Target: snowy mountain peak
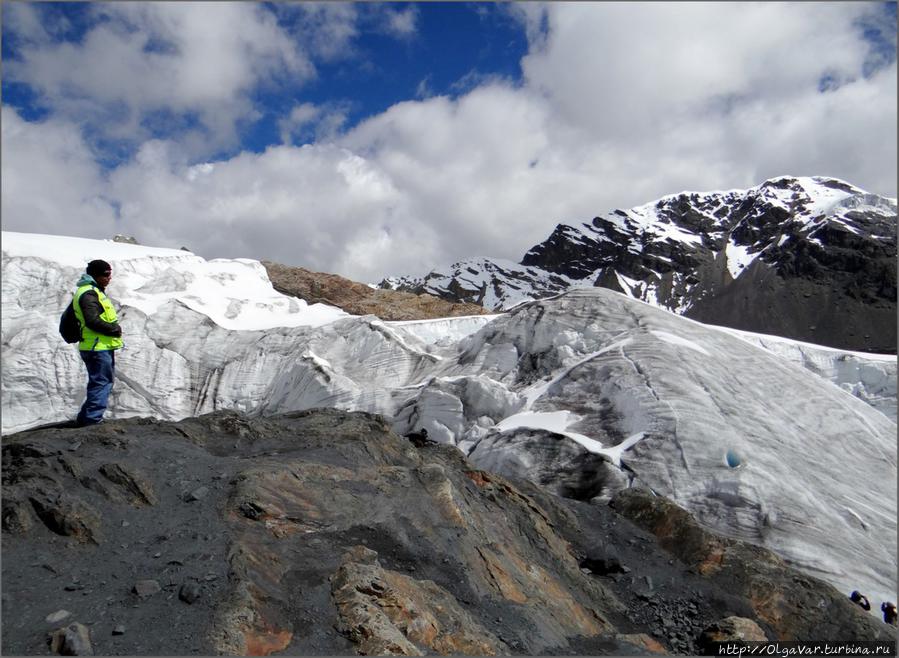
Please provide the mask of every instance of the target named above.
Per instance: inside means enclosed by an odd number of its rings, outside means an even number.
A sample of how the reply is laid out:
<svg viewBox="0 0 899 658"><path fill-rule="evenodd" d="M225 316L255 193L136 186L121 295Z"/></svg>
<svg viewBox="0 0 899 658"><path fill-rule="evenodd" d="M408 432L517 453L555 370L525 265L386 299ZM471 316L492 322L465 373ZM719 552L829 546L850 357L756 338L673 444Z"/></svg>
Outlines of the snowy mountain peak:
<svg viewBox="0 0 899 658"><path fill-rule="evenodd" d="M708 192L681 192L626 210L618 209L585 222L559 224L547 239L529 250L518 265L494 259L467 261L434 271L423 277L402 277L384 282L382 286L433 294L450 300L475 302L494 309L509 308L524 300L541 298L579 287L605 287L694 319L838 347L892 353L896 348L896 200L872 194L836 178L780 176L749 189Z"/></svg>

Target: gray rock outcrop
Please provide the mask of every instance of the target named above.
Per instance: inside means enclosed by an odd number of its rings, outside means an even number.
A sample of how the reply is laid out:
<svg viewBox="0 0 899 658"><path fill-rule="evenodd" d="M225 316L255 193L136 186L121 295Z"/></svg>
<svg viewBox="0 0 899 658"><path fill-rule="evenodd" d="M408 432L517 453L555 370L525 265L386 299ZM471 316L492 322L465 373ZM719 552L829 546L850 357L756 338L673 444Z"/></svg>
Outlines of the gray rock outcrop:
<svg viewBox="0 0 899 658"><path fill-rule="evenodd" d="M173 423L139 419L112 421L93 428L37 430L4 437L3 500L26 501L66 493L70 504L55 515L41 514L25 527L26 503L3 515L4 649L15 654L32 654L46 647L46 611L65 607L91 627L91 650L99 654L164 655L267 654L316 655L365 653L502 655L512 654L696 652L701 631L728 615L750 619L772 639L891 639L891 629L828 585L778 564L767 552L714 538L694 528L686 512L638 497L616 497L616 508L559 498L526 481L510 480L474 467L455 447L437 445L415 448L377 415L313 409L257 420L226 411ZM143 492L154 491L154 504L115 489L87 486L110 462L141 478ZM88 506L95 512L93 542L82 543L69 518ZM763 573L770 587L761 598L745 585L747 574ZM155 580L159 591L141 598L130 590L140 580ZM593 571L601 555L629 567ZM203 485L209 493L188 503L185 496ZM79 589L63 587L78 578Z"/></svg>

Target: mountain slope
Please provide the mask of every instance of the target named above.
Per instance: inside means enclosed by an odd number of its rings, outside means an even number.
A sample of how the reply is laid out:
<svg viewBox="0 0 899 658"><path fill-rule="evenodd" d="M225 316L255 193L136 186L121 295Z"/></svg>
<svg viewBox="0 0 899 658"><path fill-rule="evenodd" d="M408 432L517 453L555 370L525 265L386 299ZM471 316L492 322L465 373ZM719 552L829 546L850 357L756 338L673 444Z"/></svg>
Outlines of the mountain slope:
<svg viewBox="0 0 899 658"><path fill-rule="evenodd" d="M745 191L676 194L630 210L618 210L579 225L559 224L547 240L527 251L520 264L490 259L469 259L419 279L410 277L385 280L381 286L439 295L448 300L479 302L490 308L508 308L521 301L552 295L573 287L594 286L606 287L700 321L847 349L895 353L896 345L896 201L871 194L837 179L780 177Z"/></svg>
<svg viewBox="0 0 899 658"><path fill-rule="evenodd" d="M763 549L709 535L673 504L638 489L615 498L613 508L557 498L524 481L513 481L477 468L452 447L415 448L374 415L320 410L253 419L228 411L166 424L143 419L118 420L93 428L38 430L3 439L3 642L7 655L47 655L47 637L61 627L81 630L80 651L64 650L62 655L512 655L700 653L703 631L732 616L770 640L894 640L892 629L825 582L803 576ZM676 528L678 541L659 531Z"/></svg>
<svg viewBox="0 0 899 658"><path fill-rule="evenodd" d="M415 320L473 315L482 315L488 313L483 306L469 303L453 303L432 295L411 293L376 288L335 275L310 271L300 267L292 267L268 261L261 261L275 291L302 299L311 304L319 303L337 307L353 315L375 315L384 320Z"/></svg>

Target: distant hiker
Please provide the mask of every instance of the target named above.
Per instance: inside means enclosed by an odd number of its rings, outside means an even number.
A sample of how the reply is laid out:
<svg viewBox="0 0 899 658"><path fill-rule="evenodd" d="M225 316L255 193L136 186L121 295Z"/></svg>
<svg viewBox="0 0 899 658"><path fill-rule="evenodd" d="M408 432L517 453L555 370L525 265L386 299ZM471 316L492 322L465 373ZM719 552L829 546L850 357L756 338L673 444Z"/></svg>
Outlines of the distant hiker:
<svg viewBox="0 0 899 658"><path fill-rule="evenodd" d="M891 602L883 602L881 606L884 622L896 626L897 624L897 609L895 604Z"/></svg>
<svg viewBox="0 0 899 658"><path fill-rule="evenodd" d="M436 444L437 442L428 438L428 433L426 429L422 428L417 432L413 432L405 435L413 445L420 448L430 444Z"/></svg>
<svg viewBox="0 0 899 658"><path fill-rule="evenodd" d="M870 604L867 598L863 595L862 595L857 591L853 591L850 596L851 601L857 604L868 612L871 608Z"/></svg>
<svg viewBox="0 0 899 658"><path fill-rule="evenodd" d="M102 260L93 260L87 266L86 271L77 282L73 300L73 308L82 328L82 338L78 345L80 355L87 368L88 380L85 400L76 419L76 426L92 425L100 422L106 409L114 380L115 358L114 351L123 347L122 330L118 323L117 314L111 302L104 292L112 277L112 269L109 263Z"/></svg>

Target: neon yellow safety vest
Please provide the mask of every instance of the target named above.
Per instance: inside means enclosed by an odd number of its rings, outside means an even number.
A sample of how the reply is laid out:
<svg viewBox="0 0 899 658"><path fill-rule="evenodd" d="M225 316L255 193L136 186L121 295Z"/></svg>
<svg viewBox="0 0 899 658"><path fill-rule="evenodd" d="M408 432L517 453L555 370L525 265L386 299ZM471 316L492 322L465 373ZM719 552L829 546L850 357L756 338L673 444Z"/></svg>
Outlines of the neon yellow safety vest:
<svg viewBox="0 0 899 658"><path fill-rule="evenodd" d="M99 301L103 309L100 319L110 323L117 322L117 314L110 300L100 289L93 285L89 284L80 287L75 291L73 306L75 314L82 326L82 339L78 346L80 351L105 351L118 349L124 346L121 337L114 337L98 333L86 325L80 303L80 298L86 291L94 289L98 295Z"/></svg>

